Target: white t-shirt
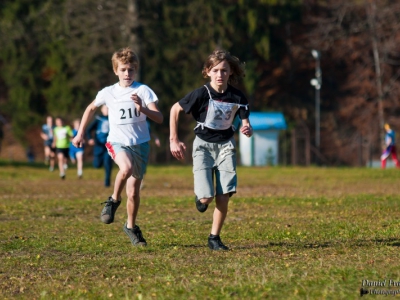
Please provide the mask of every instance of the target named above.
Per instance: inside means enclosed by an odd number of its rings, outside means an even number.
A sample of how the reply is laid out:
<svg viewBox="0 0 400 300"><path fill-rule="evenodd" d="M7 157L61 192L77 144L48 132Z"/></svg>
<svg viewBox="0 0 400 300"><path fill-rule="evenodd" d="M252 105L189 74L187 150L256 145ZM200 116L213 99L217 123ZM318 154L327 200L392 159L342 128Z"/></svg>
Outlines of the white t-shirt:
<svg viewBox="0 0 400 300"><path fill-rule="evenodd" d="M150 137L149 129L146 120L146 116L142 113L137 113L133 100L130 98L132 94L136 93L140 98L144 107L153 102L158 102L158 99L155 93L146 85L134 81L130 87L122 87L117 83L111 86L106 87L97 93L95 104L98 107L105 104L108 108L108 110L110 129L107 139L108 142L114 142L123 144L127 146L136 145L149 141Z"/></svg>

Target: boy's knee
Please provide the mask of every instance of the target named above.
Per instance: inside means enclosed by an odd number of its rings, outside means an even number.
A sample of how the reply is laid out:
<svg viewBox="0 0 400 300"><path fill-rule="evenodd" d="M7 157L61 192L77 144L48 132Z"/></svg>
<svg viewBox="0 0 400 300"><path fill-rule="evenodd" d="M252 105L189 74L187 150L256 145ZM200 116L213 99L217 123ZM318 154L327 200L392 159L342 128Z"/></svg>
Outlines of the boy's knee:
<svg viewBox="0 0 400 300"><path fill-rule="evenodd" d="M225 212L225 214L228 210L229 197L225 198L226 197L222 198L217 198L216 201L216 208L222 212Z"/></svg>
<svg viewBox="0 0 400 300"><path fill-rule="evenodd" d="M225 194L221 195L217 195L216 198L216 202L217 204L226 205L228 204L229 200L230 199L229 194Z"/></svg>
<svg viewBox="0 0 400 300"><path fill-rule="evenodd" d="M139 191L135 190L130 190L132 191L127 192L127 201L130 202L137 202L140 198Z"/></svg>
<svg viewBox="0 0 400 300"><path fill-rule="evenodd" d="M207 198L202 198L201 197L200 202L204 204L209 204L213 201L214 197L211 197Z"/></svg>
<svg viewBox="0 0 400 300"><path fill-rule="evenodd" d="M119 169L121 170L119 171L122 177L125 179L131 176L132 174L132 170L133 169L124 167Z"/></svg>

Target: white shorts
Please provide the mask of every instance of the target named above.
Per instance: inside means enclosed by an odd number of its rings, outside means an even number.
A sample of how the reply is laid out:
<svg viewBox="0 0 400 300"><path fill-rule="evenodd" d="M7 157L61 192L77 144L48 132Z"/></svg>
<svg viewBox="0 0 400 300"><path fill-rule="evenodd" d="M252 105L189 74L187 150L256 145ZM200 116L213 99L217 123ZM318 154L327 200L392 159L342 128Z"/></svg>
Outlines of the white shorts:
<svg viewBox="0 0 400 300"><path fill-rule="evenodd" d="M214 197L216 195L221 195L229 193L229 196L236 192L237 181L236 168L236 154L235 141L233 137L229 140L218 143L210 143L196 137L193 144L193 163L194 185L194 192L198 199ZM215 190L214 187L214 176L215 178Z"/></svg>
<svg viewBox="0 0 400 300"><path fill-rule="evenodd" d="M122 151L126 151L130 154L132 158L133 172L132 176L138 179L143 179L143 177L146 172L147 165L149 156L150 146L148 142L143 143L138 145L126 146L122 144L113 142L106 142L106 146L108 153L112 158L114 160L117 154Z"/></svg>

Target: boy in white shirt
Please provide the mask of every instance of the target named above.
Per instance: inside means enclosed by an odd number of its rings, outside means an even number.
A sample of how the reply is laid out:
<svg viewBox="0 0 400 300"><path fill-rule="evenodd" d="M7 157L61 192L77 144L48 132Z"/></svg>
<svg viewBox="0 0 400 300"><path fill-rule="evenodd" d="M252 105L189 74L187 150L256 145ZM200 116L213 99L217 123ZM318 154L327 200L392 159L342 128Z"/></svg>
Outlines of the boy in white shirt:
<svg viewBox="0 0 400 300"><path fill-rule="evenodd" d="M121 202L121 193L126 184L127 202L127 221L123 228L134 246L143 246L147 245L140 229L136 224L136 219L140 203L140 186L148 160L150 134L146 121L146 117L158 123L162 123L163 117L157 106L158 99L155 93L146 85L133 81L139 66L138 56L129 48L122 48L113 54L112 63L114 72L119 79L118 83L107 87L99 91L95 99L86 109L83 115L78 133L72 142L77 147L82 146L85 129L89 122L95 114L97 108L103 105L107 105L109 112L109 121L110 129L107 139L106 146L110 155L118 166L120 170L116 176L113 193L106 202L101 214L101 221L106 224L113 223L115 213Z"/></svg>

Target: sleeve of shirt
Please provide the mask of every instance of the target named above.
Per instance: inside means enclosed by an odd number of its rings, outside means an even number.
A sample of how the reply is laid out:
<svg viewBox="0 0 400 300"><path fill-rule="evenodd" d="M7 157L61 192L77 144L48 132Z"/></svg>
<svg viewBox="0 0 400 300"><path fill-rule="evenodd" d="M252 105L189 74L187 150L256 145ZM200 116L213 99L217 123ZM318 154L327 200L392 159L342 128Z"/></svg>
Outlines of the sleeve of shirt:
<svg viewBox="0 0 400 300"><path fill-rule="evenodd" d="M199 97L201 89L201 88L193 91L184 96L179 102L180 106L182 107L186 114L190 114L192 111L197 109L197 101Z"/></svg>
<svg viewBox="0 0 400 300"><path fill-rule="evenodd" d="M67 130L68 134L70 137L74 137L73 131L71 127L69 126L67 126Z"/></svg>
<svg viewBox="0 0 400 300"><path fill-rule="evenodd" d="M250 114L249 104L247 99L243 93L242 92L240 104L244 105L248 105L246 107L242 106L239 109L239 115L240 119L248 119Z"/></svg>
<svg viewBox="0 0 400 300"><path fill-rule="evenodd" d="M239 107L239 115L241 120L246 119L248 119L250 114L250 111L247 106L247 110L245 107L241 107L240 109Z"/></svg>
<svg viewBox="0 0 400 300"><path fill-rule="evenodd" d="M147 107L150 103L154 102L158 103L158 98L154 91L149 87L145 85L144 85L140 88L139 92L139 96L144 102Z"/></svg>
<svg viewBox="0 0 400 300"><path fill-rule="evenodd" d="M96 105L94 106L100 107L102 105L106 104L105 97L105 89L103 89L97 93L94 104Z"/></svg>

